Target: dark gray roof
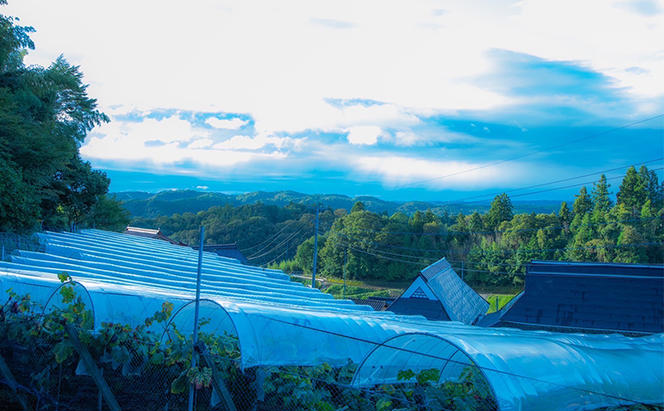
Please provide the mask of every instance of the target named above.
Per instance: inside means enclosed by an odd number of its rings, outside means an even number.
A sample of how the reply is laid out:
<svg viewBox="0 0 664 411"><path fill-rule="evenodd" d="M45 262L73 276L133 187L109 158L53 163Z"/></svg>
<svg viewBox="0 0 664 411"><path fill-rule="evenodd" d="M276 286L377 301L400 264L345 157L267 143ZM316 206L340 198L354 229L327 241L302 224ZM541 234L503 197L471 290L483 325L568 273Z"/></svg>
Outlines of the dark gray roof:
<svg viewBox="0 0 664 411"><path fill-rule="evenodd" d="M385 298L371 297L366 299L358 299L350 298L354 303L358 304L371 306L375 311L383 311L395 300L392 298Z"/></svg>
<svg viewBox="0 0 664 411"><path fill-rule="evenodd" d="M204 245L204 251L213 252L220 256L224 257L233 258L239 260L241 263L246 264L249 262L239 249L236 243L229 243L227 244L212 244ZM200 246L193 246L191 247L197 250Z"/></svg>
<svg viewBox="0 0 664 411"><path fill-rule="evenodd" d="M389 306L388 310L401 315L421 315L430 320L440 320L449 321L450 319L443 307L440 301L436 301L422 298L399 298Z"/></svg>
<svg viewBox="0 0 664 411"><path fill-rule="evenodd" d="M430 319L459 321L468 324L472 324L488 310L488 303L459 277L446 259L441 259L422 270L420 275L411 285L388 309L398 314L420 314Z"/></svg>
<svg viewBox="0 0 664 411"><path fill-rule="evenodd" d="M524 328L532 328L594 332L653 333L664 333L664 267L652 265L555 262L535 261L528 266L524 293L508 310L501 314L495 326L514 326Z"/></svg>

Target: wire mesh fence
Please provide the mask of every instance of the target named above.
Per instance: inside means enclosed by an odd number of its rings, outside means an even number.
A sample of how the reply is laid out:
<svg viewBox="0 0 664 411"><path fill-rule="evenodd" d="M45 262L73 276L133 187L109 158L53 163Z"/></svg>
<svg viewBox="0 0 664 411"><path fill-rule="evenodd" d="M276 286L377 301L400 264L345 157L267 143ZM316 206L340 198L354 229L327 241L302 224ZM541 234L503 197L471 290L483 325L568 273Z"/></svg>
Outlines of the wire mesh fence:
<svg viewBox="0 0 664 411"><path fill-rule="evenodd" d="M132 327L119 323L95 324L89 296L85 288L63 273L60 284L41 307L27 296L7 291L9 297L0 307L0 402L7 410L177 410L281 411L302 410L331 411L416 411L499 410L498 403L482 369L453 346L443 346L444 341L430 341L419 347L389 343L379 344L375 352L385 351L372 362L370 355L360 364L300 366L290 365L242 368L239 339L227 322L227 316L217 315L219 308L212 300L200 300L201 321L196 346L192 341L193 304L187 304L174 311L172 304L166 303L143 323ZM597 411L662 410L662 406L626 401L626 405L598 408ZM390 356L404 356L407 360L379 361ZM192 354L198 358L197 366L192 368ZM340 337L351 339L359 337L348 335ZM306 344L304 340L292 344Z"/></svg>
<svg viewBox="0 0 664 411"><path fill-rule="evenodd" d="M39 241L39 237L35 234L23 234L8 232L0 232L0 261L9 261L11 255L15 250L36 251L44 251L44 245Z"/></svg>
<svg viewBox="0 0 664 411"><path fill-rule="evenodd" d="M2 367L0 398L6 409L27 410L189 410L372 410L416 410L497 409L489 391L479 392L471 380L439 383L439 376L432 372L404 375L402 383L383 384L373 387L354 386L351 381L358 365L350 363L341 367L332 367L326 364L315 366L284 366L241 368L240 351L237 336L227 333L220 335L200 331L198 344L193 348L190 334L177 330L177 324L168 320L172 314L172 306L166 304L142 325L133 328L115 323L93 324L93 314L87 309L85 295L72 281L63 277L63 284L45 307L38 307L29 297L12 294L0 309L0 352ZM199 357L198 367L191 368L192 351ZM189 408L190 389L193 393L193 407Z"/></svg>

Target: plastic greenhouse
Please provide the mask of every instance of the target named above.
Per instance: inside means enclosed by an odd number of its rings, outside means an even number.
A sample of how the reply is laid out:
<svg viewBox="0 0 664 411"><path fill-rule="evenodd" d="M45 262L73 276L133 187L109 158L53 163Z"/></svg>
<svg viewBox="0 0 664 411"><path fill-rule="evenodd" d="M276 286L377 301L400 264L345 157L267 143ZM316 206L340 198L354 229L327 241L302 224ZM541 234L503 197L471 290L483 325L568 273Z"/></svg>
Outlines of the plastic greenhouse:
<svg viewBox="0 0 664 411"><path fill-rule="evenodd" d="M606 335L563 334L502 328L483 328L450 321L429 321L421 317L396 315L390 312L374 312L370 307L334 299L329 295L290 281L289 276L279 271L242 265L238 261L205 252L203 261L201 316L211 319L205 326L210 332L235 334L239 339L242 368L270 365L316 365L324 362L340 366L351 360L359 365L353 380L354 386L363 387L396 382L400 371L439 369L441 382L457 379L470 368L475 370L486 380L500 410L590 409L633 402L664 404L664 334L633 338L616 334ZM92 307L95 323L120 322L136 325L158 310L166 300L175 305L171 321L181 331L191 332L197 256L198 251L157 240L95 230L85 230L80 233L40 233L43 252L16 251L9 262L0 262L0 292L10 290L27 295L47 308L59 304L56 291L61 284L56 274L66 271L75 281L75 288Z"/></svg>

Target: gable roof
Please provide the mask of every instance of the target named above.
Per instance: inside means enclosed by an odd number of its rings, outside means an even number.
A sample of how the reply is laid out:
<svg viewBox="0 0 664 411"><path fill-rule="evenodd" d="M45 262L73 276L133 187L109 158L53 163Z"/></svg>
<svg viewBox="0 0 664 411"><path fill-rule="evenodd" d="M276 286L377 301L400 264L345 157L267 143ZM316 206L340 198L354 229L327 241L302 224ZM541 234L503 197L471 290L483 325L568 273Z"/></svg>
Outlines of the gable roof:
<svg viewBox="0 0 664 411"><path fill-rule="evenodd" d="M472 324L489 309L488 303L459 277L447 260L443 258L422 270L420 274L406 291L388 308L392 312L406 314L420 314L430 319L459 321L468 324Z"/></svg>
<svg viewBox="0 0 664 411"><path fill-rule="evenodd" d="M534 261L528 265L524 294L507 310L500 317L495 325L588 332L657 333L664 332L664 266L629 264L552 262L546 261Z"/></svg>

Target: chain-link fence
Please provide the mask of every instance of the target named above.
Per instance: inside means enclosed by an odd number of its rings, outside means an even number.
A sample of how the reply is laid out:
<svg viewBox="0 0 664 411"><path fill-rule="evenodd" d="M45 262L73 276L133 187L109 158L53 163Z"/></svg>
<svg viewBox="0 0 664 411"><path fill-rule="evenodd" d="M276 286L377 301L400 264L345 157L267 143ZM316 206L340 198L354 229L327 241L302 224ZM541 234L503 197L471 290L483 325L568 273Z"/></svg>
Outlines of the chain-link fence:
<svg viewBox="0 0 664 411"><path fill-rule="evenodd" d="M8 298L0 308L0 405L7 410L81 410L165 410L291 411L300 410L333 411L402 411L447 410L491 411L500 409L492 388L486 378L486 372L503 372L479 368L463 351L442 339L429 335L400 335L385 342L375 342L375 349L359 364L301 366L295 365L242 367L239 339L228 317L218 303L204 299L199 300L200 321L196 346L192 341L195 303L188 303L176 309L168 302L141 324L132 327L119 323L96 323L93 304L86 288L63 273L59 276L61 281L41 306L33 302L28 295L18 295L7 289ZM664 409L661 405L647 405L625 399L606 396L613 402L627 405L596 409L603 411L631 410L650 411ZM601 393L579 390L578 397L582 407L584 395L602 395ZM337 338L357 339L362 337L336 334ZM574 389L558 383L556 389ZM510 378L533 378L509 374ZM308 342L293 340L294 346ZM274 326L303 326L283 323ZM192 366L192 356L196 356L196 367ZM318 328L316 332L329 332Z"/></svg>
<svg viewBox="0 0 664 411"><path fill-rule="evenodd" d="M498 405L481 369L466 358L454 354L443 358L439 367L424 369L417 367L418 356L431 356L426 351L418 352L409 349L407 353L414 367L400 370L389 369L378 363L364 363L362 372L358 372L358 364L350 363L337 368L324 364L314 366L281 366L242 368L240 364L240 350L237 337L227 332L214 334L206 331L219 329L210 318L203 318L199 341L194 350L190 333L178 328L171 305L167 303L143 324L133 328L115 323L93 324L93 313L88 311L83 288L63 276L63 284L44 307L36 306L29 297L9 293L9 298L0 309L0 402L7 410L183 410L275 411L308 410L328 411L355 410L361 411L498 410ZM600 410L662 410L658 405L632 404ZM198 367L191 368L192 351L198 357ZM380 349L401 349L387 345ZM366 385L372 378L379 383Z"/></svg>
<svg viewBox="0 0 664 411"><path fill-rule="evenodd" d="M8 409L25 410L189 410L190 389L193 393L193 409L198 410L392 410L497 409L487 387L481 388L471 379L440 384L436 372L404 374L402 383L381 385L374 387L358 387L351 383L358 365L350 363L342 367L334 367L324 364L306 367L292 366L241 368L239 344L236 336L226 332L220 335L201 331L196 349L192 345L191 334L178 330L176 322L170 320L172 307L167 303L142 325L133 328L113 323L93 324L94 314L87 309L84 289L63 276L63 285L59 287L45 307L36 306L29 297L12 294L0 310L0 368L3 386L0 390L0 400ZM192 352L196 352L199 366L191 368ZM204 326L211 323L211 319L202 318Z"/></svg>
<svg viewBox="0 0 664 411"><path fill-rule="evenodd" d="M38 236L35 234L23 234L7 232L0 232L0 261L9 261L11 254L14 250L37 251L44 251L44 245L39 240Z"/></svg>

